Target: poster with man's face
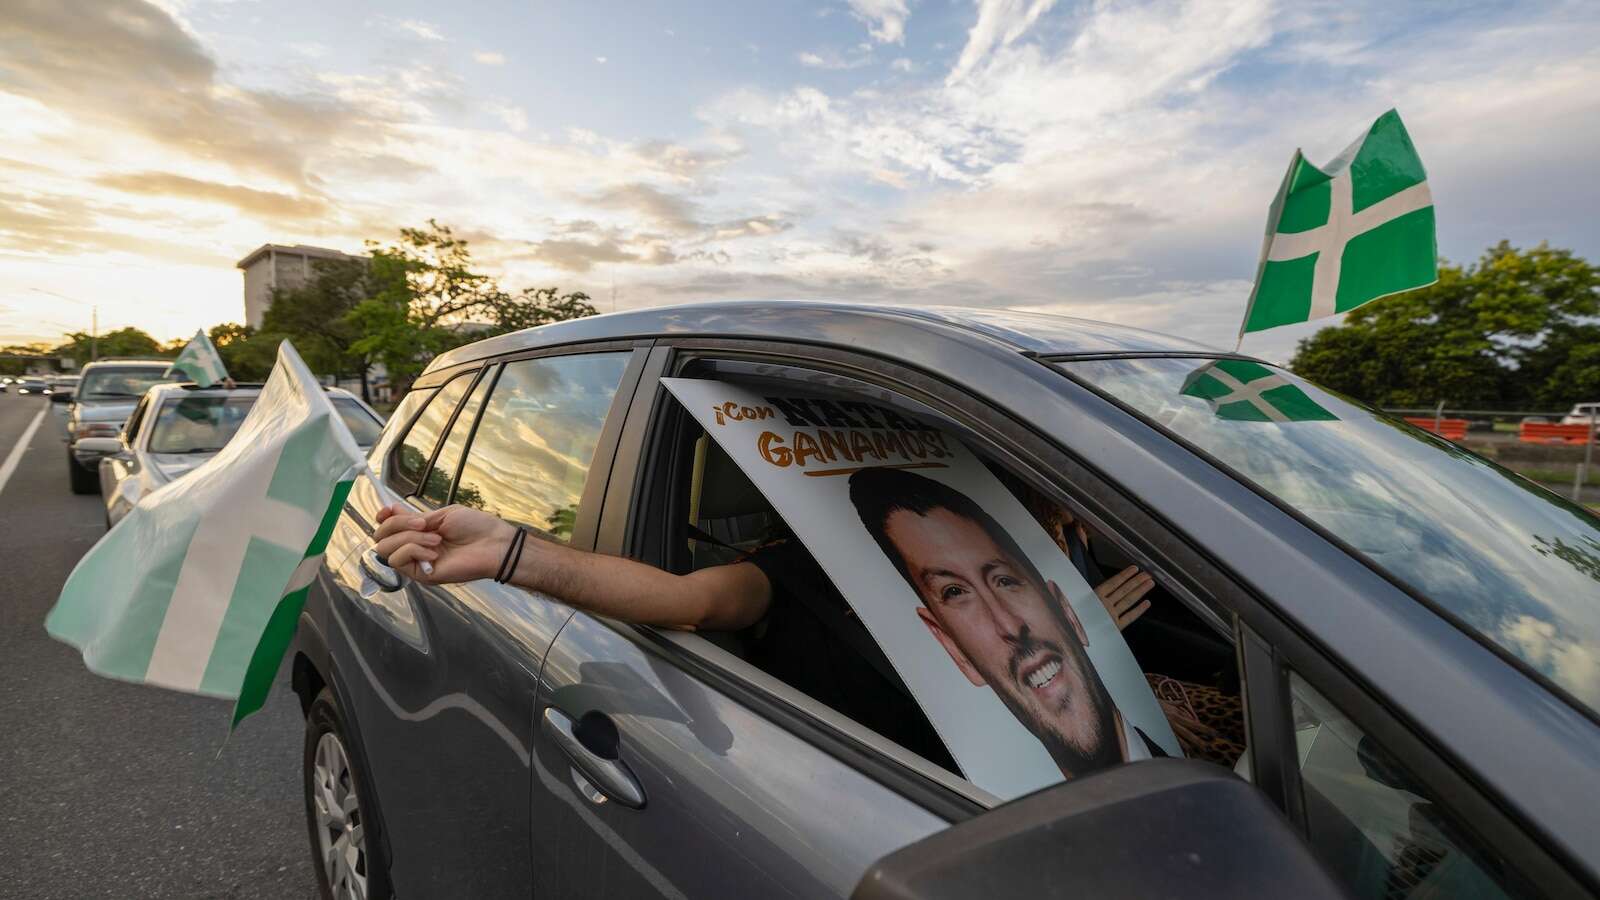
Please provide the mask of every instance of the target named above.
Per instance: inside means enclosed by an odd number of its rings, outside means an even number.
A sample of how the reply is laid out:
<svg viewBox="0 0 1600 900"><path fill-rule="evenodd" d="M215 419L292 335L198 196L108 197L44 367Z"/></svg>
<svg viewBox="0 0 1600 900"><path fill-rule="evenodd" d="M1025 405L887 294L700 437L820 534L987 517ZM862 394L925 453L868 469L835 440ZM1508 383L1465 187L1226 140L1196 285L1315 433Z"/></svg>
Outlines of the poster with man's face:
<svg viewBox="0 0 1600 900"><path fill-rule="evenodd" d="M766 497L850 603L916 698L969 781L1004 799L1126 760L1182 753L1139 667L1101 603L1068 558L1015 497L961 442L945 432L879 404L822 398L800 393L757 392L716 381L674 378L663 382Z"/></svg>

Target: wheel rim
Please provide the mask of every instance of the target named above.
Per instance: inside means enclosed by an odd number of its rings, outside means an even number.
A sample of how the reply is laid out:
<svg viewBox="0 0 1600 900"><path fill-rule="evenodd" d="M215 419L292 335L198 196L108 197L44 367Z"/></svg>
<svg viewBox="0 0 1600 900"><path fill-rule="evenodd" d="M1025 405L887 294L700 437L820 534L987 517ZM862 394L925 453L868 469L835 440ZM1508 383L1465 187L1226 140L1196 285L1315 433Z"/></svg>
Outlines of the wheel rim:
<svg viewBox="0 0 1600 900"><path fill-rule="evenodd" d="M344 746L335 732L327 732L321 736L316 747L312 777L312 799L317 828L319 859L332 894L336 900L366 900L368 873L364 823L357 792Z"/></svg>

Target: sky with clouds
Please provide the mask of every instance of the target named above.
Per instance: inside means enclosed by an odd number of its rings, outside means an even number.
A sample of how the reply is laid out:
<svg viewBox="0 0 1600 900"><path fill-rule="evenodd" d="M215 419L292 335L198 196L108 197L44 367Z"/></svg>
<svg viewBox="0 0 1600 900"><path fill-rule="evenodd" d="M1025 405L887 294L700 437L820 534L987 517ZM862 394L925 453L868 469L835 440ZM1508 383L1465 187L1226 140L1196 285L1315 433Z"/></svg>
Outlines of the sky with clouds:
<svg viewBox="0 0 1600 900"><path fill-rule="evenodd" d="M1446 258L1468 262L1502 237L1523 245L1546 241L1600 259L1600 189L1592 175L1600 133L1600 3L1218 0L834 0L817 4L528 2L330 4L279 0L9 0L0 14L0 343L46 339L86 327L96 304L102 329L134 324L165 340L244 315L238 259L262 242L314 244L352 251L431 217L452 225L503 283L581 289L617 308L738 297L1028 308L1123 322L1231 347L1259 252L1266 207L1296 146L1318 162L1331 158L1388 107L1399 108L1428 167ZM1314 325L1250 336L1244 349L1281 360Z"/></svg>

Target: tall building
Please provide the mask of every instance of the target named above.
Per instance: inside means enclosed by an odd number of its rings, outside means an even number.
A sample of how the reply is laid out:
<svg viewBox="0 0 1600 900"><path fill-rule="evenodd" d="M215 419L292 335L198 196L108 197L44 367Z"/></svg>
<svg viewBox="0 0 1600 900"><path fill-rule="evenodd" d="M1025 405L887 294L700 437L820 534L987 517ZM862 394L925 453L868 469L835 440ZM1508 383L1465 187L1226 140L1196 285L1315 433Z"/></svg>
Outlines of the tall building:
<svg viewBox="0 0 1600 900"><path fill-rule="evenodd" d="M247 255L236 264L244 272L244 292L245 320L250 326L260 328L265 311L271 302L272 291L276 288L289 289L299 285L314 275L314 261L319 260L348 260L365 259L335 250L304 245L286 245L264 244Z"/></svg>

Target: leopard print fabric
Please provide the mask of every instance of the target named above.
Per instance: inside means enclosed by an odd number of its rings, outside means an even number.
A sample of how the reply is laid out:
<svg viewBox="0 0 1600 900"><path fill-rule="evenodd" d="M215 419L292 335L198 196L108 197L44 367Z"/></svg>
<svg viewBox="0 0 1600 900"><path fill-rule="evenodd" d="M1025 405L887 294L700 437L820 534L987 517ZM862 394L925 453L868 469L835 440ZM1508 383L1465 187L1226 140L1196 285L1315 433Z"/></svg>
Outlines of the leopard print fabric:
<svg viewBox="0 0 1600 900"><path fill-rule="evenodd" d="M1226 693L1211 686L1189 682L1154 673L1145 673L1147 681L1165 710L1174 710L1192 721L1183 728L1176 729L1180 745L1188 758L1205 760L1232 768L1243 754L1245 747L1242 705L1239 696Z"/></svg>

